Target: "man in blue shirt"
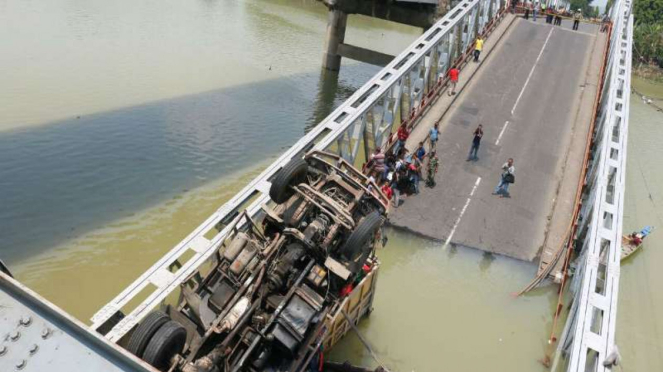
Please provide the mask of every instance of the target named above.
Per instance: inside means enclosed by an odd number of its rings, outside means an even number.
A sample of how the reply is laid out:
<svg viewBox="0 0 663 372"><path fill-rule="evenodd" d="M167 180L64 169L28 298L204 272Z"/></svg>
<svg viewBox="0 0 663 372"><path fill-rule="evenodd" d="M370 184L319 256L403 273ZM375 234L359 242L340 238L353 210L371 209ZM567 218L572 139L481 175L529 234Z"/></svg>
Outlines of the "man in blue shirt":
<svg viewBox="0 0 663 372"><path fill-rule="evenodd" d="M426 154L426 153L423 142L419 142L419 146L418 147L415 151L415 155L419 160L423 160Z"/></svg>
<svg viewBox="0 0 663 372"><path fill-rule="evenodd" d="M430 129L429 138L430 138L431 146L431 150L434 150L436 147L436 143L438 139L439 133L439 121L434 124L434 127Z"/></svg>

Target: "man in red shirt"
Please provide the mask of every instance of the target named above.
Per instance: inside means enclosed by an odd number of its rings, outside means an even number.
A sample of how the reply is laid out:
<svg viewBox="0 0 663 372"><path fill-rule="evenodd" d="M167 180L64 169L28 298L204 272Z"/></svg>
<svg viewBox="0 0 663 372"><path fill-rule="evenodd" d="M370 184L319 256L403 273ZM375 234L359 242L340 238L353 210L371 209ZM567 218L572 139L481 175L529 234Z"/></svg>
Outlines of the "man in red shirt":
<svg viewBox="0 0 663 372"><path fill-rule="evenodd" d="M381 190L385 195L391 204L391 200L393 196L393 191L389 185L389 183L388 182L384 182L383 187L382 185Z"/></svg>
<svg viewBox="0 0 663 372"><path fill-rule="evenodd" d="M450 70L449 69L448 76L450 80L451 89L448 94L449 94L449 96L456 94L455 89L456 89L457 81L458 83L459 70L454 66Z"/></svg>
<svg viewBox="0 0 663 372"><path fill-rule="evenodd" d="M410 133L406 125L406 123L402 123L397 132L397 139L398 137L397 143L394 149L394 154L398 154L401 148L404 148Z"/></svg>

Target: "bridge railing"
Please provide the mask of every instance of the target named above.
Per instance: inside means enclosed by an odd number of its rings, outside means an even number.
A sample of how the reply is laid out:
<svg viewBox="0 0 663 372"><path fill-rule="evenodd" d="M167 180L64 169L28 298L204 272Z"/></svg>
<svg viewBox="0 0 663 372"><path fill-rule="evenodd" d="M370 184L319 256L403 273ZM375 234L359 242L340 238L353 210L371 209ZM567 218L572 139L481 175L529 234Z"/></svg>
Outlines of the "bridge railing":
<svg viewBox="0 0 663 372"><path fill-rule="evenodd" d="M552 370L574 372L602 372L611 371L603 363L614 350L621 249L623 208L625 186L632 44L633 20L631 13L631 0L618 0L613 7L611 14L613 26L600 103L593 134L594 141L591 159L586 176L586 184L581 212L578 219L575 238L577 248L582 246L579 257L575 263L575 272L570 288L573 297L573 303L563 332L560 339Z"/></svg>
<svg viewBox="0 0 663 372"><path fill-rule="evenodd" d="M289 161L314 148L334 152L356 165L365 162L374 147L387 145L392 133L403 121L411 125L444 84L447 72L451 65L463 60L477 35L492 28L504 11L505 0L463 0L326 118L277 159L243 189L213 214L189 235L92 317L92 327L116 343L181 285L195 279L197 271L213 256L235 225L242 227L247 221L242 217L237 221L239 213L245 209L252 218L260 218L261 205L270 202L268 194L273 176Z"/></svg>

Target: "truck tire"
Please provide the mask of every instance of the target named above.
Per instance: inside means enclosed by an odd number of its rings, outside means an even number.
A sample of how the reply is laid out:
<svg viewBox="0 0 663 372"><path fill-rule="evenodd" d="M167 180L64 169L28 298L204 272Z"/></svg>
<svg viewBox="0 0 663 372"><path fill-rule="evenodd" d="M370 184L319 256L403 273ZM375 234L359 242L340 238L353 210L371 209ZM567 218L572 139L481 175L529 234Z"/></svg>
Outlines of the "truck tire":
<svg viewBox="0 0 663 372"><path fill-rule="evenodd" d="M288 200L294 193L291 189L291 186L297 185L303 182L306 182L306 177L308 169L308 163L303 159L297 158L292 160L279 171L272 182L269 193L271 199L278 204L281 204Z"/></svg>
<svg viewBox="0 0 663 372"><path fill-rule="evenodd" d="M161 311L155 311L146 316L144 320L137 326L131 337L127 346L127 350L140 358L143 354L150 340L162 325L170 320L167 314Z"/></svg>
<svg viewBox="0 0 663 372"><path fill-rule="evenodd" d="M170 367L170 363L173 356L183 351L186 341L187 334L185 328L177 322L170 320L161 326L151 339L148 344L142 357L143 360L161 371L167 371Z"/></svg>
<svg viewBox="0 0 663 372"><path fill-rule="evenodd" d="M382 216L377 210L369 214L362 219L341 248L339 254L348 260L353 262L363 256L367 257L370 250L369 242L375 235L375 234L382 224L384 220Z"/></svg>

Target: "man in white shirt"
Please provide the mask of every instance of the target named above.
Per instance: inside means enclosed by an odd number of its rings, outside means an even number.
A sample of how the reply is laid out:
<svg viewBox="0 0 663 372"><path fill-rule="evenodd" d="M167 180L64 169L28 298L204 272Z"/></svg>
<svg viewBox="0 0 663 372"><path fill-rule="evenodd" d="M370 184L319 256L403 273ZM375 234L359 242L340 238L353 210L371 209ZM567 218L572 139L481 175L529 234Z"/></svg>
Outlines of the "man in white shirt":
<svg viewBox="0 0 663 372"><path fill-rule="evenodd" d="M516 182L515 181L515 168L513 164L514 162L512 158L509 158L507 162L503 164L502 169L500 180L494 191L493 195L500 195L503 197L510 197L508 190L509 184Z"/></svg>

